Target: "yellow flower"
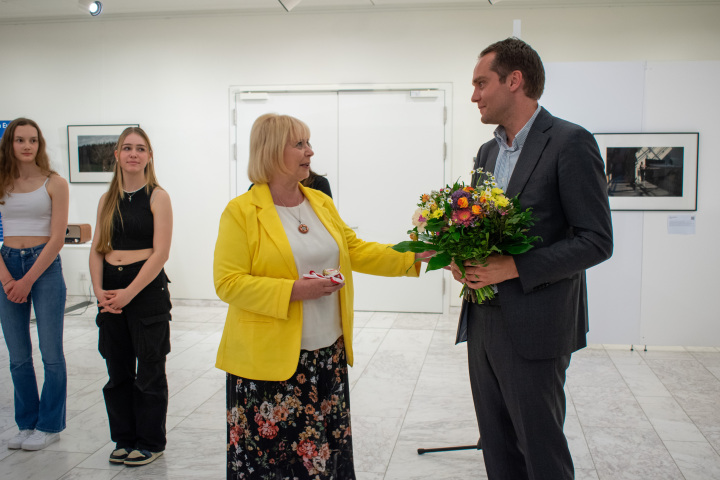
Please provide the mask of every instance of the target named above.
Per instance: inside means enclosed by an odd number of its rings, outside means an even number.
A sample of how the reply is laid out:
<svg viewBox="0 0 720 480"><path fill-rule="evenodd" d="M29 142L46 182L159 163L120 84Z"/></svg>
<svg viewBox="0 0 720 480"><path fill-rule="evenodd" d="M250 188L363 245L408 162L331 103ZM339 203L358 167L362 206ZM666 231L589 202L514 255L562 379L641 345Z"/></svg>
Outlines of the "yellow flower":
<svg viewBox="0 0 720 480"><path fill-rule="evenodd" d="M493 189L492 187L491 193L494 195L500 195L504 193L504 192L502 189L495 187Z"/></svg>
<svg viewBox="0 0 720 480"><path fill-rule="evenodd" d="M509 202L509 200L504 196L499 196L495 201L496 205L497 205L500 207L504 207L508 206Z"/></svg>
<svg viewBox="0 0 720 480"><path fill-rule="evenodd" d="M430 218L437 219L441 218L444 214L445 213L444 210L438 209L437 210L433 212L430 214Z"/></svg>
<svg viewBox="0 0 720 480"><path fill-rule="evenodd" d="M426 209L423 209L421 213L422 216L427 219L430 215L430 211Z"/></svg>

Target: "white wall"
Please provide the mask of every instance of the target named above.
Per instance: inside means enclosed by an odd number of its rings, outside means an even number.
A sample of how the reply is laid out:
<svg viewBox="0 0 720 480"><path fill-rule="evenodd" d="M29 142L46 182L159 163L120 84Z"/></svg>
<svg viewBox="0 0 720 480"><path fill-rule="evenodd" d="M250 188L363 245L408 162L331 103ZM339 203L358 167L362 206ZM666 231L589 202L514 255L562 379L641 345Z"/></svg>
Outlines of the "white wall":
<svg viewBox="0 0 720 480"><path fill-rule="evenodd" d="M4 68L0 80L0 119L11 119L22 115L37 119L47 138L55 168L67 177L67 124L140 123L152 137L159 180L172 197L175 214L173 247L167 268L176 298L215 299L212 283L212 255L218 219L230 196L229 88L236 85L453 82L452 177L465 176L478 145L490 136L491 128L481 125L476 108L469 102L471 73L478 53L487 44L511 35L513 19L522 19L522 36L540 52L545 62L720 61L719 6L648 7L528 9L454 9L443 12L433 10L229 16L125 20L87 19L72 23L0 24L0 56ZM720 125L702 97L716 79L697 76L695 82L678 82L672 64L668 64L666 87L647 93L645 124L646 131L702 131L701 135L698 231L695 237L671 238L660 234L665 216L660 213L646 214L643 246L642 315L659 316L673 325L682 307L669 286L680 284L683 306L691 305L692 318L710 319L708 296L716 286L717 260L707 254L720 229L714 221L720 201L714 199L709 185L718 144L711 138ZM70 222L95 224L96 203L105 186L71 184ZM624 79L609 77L605 80L622 84Z"/></svg>

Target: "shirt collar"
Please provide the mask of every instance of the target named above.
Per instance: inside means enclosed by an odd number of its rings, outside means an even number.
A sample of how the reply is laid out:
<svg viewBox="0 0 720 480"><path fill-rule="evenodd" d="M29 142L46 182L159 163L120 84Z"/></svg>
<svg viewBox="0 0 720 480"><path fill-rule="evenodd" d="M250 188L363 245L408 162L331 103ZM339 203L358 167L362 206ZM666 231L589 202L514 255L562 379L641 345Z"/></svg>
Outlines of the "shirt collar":
<svg viewBox="0 0 720 480"><path fill-rule="evenodd" d="M500 125L495 129L494 134L495 138L501 149L516 151L522 148L533 124L541 109L539 104L534 113L528 121L518 133L513 140L512 146L507 146L507 135L504 127Z"/></svg>

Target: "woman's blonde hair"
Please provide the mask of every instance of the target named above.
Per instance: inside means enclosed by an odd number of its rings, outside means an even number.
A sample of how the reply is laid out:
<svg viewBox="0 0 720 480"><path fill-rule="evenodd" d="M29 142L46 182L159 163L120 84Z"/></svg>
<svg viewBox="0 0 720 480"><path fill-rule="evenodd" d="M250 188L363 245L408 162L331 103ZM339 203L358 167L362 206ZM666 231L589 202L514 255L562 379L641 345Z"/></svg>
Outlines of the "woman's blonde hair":
<svg viewBox="0 0 720 480"><path fill-rule="evenodd" d="M48 176L57 173L50 168L49 158L46 151L46 142L39 127L36 122L30 119L21 117L14 120L9 124L3 135L0 139L0 199L3 198L19 176L18 160L15 156L13 146L15 134L17 127L29 125L36 129L38 138L38 150L35 158L35 162L44 174ZM0 200L0 204L4 204L4 200Z"/></svg>
<svg viewBox="0 0 720 480"><path fill-rule="evenodd" d="M250 137L250 145L248 169L248 176L250 181L255 184L269 183L278 172L287 172L284 162L284 149L289 142L294 142L303 139L309 139L310 131L307 125L300 120L291 116L270 113L258 117L252 127Z"/></svg>
<svg viewBox="0 0 720 480"><path fill-rule="evenodd" d="M123 187L123 173L119 163L116 158L113 176L102 207L99 216L99 225L95 227L100 230L99 242L96 248L97 252L104 255L112 251L111 238L112 240L114 220L116 215L118 216L122 225L122 217L119 210L120 201L124 198L125 194ZM153 151L149 137L140 127L128 127L121 133L116 144L115 151L117 157L126 138L131 134L136 134L143 138L146 143L149 153L149 157L148 162L145 168L145 178L146 182L145 189L148 194L155 188L159 186L154 169Z"/></svg>

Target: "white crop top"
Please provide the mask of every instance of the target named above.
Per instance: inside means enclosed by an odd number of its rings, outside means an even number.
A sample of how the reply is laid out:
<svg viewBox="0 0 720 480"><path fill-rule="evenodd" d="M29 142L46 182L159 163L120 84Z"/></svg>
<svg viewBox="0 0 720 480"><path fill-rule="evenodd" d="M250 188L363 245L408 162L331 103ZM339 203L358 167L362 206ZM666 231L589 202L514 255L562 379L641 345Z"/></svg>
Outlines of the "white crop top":
<svg viewBox="0 0 720 480"><path fill-rule="evenodd" d="M52 202L47 189L49 178L42 186L33 192L23 193L7 193L3 198L5 204L0 204L0 212L2 219L3 233L4 237L19 236L50 236L50 228L52 212Z"/></svg>

